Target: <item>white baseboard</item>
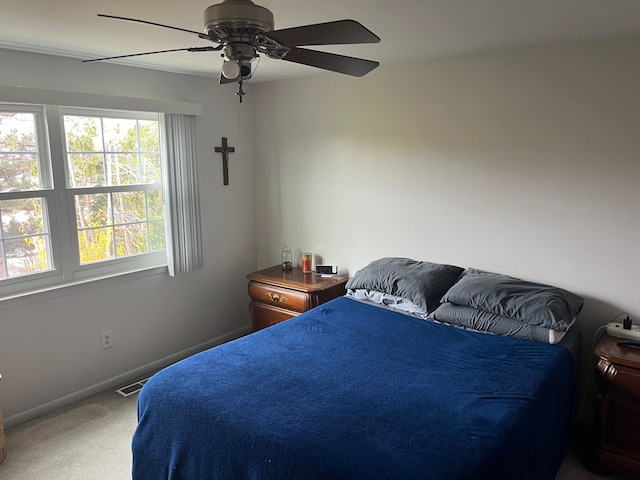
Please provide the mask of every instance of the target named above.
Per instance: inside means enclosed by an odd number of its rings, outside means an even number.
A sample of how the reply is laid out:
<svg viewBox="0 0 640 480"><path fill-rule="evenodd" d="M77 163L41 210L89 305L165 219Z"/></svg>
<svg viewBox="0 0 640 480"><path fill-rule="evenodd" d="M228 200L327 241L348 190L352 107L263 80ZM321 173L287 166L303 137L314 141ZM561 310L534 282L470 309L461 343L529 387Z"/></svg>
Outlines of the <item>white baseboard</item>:
<svg viewBox="0 0 640 480"><path fill-rule="evenodd" d="M139 367L94 385L23 412L4 418L4 425L7 429L82 400L110 389L125 384L159 370L165 367L199 352L227 342L251 333L251 325L242 328L166 357Z"/></svg>

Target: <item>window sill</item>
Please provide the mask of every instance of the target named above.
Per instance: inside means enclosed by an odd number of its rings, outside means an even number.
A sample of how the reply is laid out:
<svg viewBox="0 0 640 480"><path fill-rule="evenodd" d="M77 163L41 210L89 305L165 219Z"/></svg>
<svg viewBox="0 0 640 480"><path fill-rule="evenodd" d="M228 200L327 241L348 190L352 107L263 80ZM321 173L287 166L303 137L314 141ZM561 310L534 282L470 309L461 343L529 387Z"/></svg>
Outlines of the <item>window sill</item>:
<svg viewBox="0 0 640 480"><path fill-rule="evenodd" d="M99 277L88 278L49 286L38 289L4 296L0 295L0 310L17 307L24 305L45 301L56 298L79 293L120 283L137 280L154 276L168 274L168 268L166 265L149 267L133 271L116 273Z"/></svg>

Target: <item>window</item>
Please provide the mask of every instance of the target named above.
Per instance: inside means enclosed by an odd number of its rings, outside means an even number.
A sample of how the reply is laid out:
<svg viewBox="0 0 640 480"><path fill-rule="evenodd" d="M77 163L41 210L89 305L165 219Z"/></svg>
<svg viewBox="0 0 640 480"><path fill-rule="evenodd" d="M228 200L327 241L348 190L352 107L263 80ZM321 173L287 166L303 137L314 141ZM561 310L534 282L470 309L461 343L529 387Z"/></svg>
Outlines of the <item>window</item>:
<svg viewBox="0 0 640 480"><path fill-rule="evenodd" d="M160 152L159 126L157 119L111 117L62 113L66 145L66 166L68 174L67 183L73 194L79 259L81 265L165 250L164 212L162 194L162 170Z"/></svg>
<svg viewBox="0 0 640 480"><path fill-rule="evenodd" d="M23 108L19 110L6 106L0 112L0 219L2 226L0 230L0 285L24 276L51 271L53 267L50 254L50 238L48 212L48 205L53 199L50 193L50 172L45 137L42 108Z"/></svg>
<svg viewBox="0 0 640 480"><path fill-rule="evenodd" d="M119 273L167 264L160 118L158 114L43 107L5 104L0 106L0 273L0 297L49 285Z"/></svg>

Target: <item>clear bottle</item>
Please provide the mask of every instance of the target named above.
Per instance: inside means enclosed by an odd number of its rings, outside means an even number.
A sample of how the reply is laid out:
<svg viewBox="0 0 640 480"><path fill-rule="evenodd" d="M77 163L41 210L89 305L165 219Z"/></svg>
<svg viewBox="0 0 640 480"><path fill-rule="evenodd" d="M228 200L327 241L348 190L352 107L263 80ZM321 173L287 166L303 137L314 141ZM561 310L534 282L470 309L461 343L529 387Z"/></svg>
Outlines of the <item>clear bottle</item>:
<svg viewBox="0 0 640 480"><path fill-rule="evenodd" d="M289 246L285 244L282 249L281 256L281 265L283 271L288 271L292 270L293 264L293 259L291 250Z"/></svg>

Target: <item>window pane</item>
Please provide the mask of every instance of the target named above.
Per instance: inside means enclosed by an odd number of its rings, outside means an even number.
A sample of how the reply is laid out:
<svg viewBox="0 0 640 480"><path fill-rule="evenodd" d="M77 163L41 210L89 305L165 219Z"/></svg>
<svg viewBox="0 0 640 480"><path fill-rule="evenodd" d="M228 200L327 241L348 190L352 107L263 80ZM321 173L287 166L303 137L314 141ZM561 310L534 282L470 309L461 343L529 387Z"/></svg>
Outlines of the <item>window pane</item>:
<svg viewBox="0 0 640 480"><path fill-rule="evenodd" d="M39 189L41 185L39 174L39 156L36 129L36 114L25 112L12 112L0 111L0 191L19 190L32 190Z"/></svg>
<svg viewBox="0 0 640 480"><path fill-rule="evenodd" d="M142 178L141 183L160 183L162 179L161 157L159 153L146 153L141 155L141 172Z"/></svg>
<svg viewBox="0 0 640 480"><path fill-rule="evenodd" d="M157 120L142 120L65 115L64 120L69 170L69 186L74 187L84 187L97 185L112 186L157 183L162 181L159 141L159 129Z"/></svg>
<svg viewBox="0 0 640 480"><path fill-rule="evenodd" d="M64 116L64 127L66 135L67 151L72 152L100 152L104 150L102 135L102 130L101 119L97 117L71 116Z"/></svg>
<svg viewBox="0 0 640 480"><path fill-rule="evenodd" d="M149 219L164 219L164 208L162 190L158 189L159 190L151 190L146 192L147 200L147 207L148 215Z"/></svg>
<svg viewBox="0 0 640 480"><path fill-rule="evenodd" d="M149 223L149 245L151 251L158 251L166 249L165 230L165 225L163 220Z"/></svg>
<svg viewBox="0 0 640 480"><path fill-rule="evenodd" d="M104 164L104 156L101 154L68 154L70 169L69 167L70 178L70 187L81 187L105 185L106 184Z"/></svg>
<svg viewBox="0 0 640 480"><path fill-rule="evenodd" d="M112 225L111 215L112 211L109 194L104 194L82 195L75 196L75 206L77 222L77 227L79 230L93 227Z"/></svg>
<svg viewBox="0 0 640 480"><path fill-rule="evenodd" d="M114 223L119 224L138 222L146 219L145 196L145 191L138 191L136 192L129 192L113 193Z"/></svg>
<svg viewBox="0 0 640 480"><path fill-rule="evenodd" d="M107 160L109 171L110 185L123 185L140 184L139 164L138 155L136 154L107 154Z"/></svg>
<svg viewBox="0 0 640 480"><path fill-rule="evenodd" d="M133 152L138 151L138 141L137 120L133 119L123 119L103 118L103 123L105 146L105 150L113 152Z"/></svg>
<svg viewBox="0 0 640 480"><path fill-rule="evenodd" d="M4 111L0 113L0 150L5 151L14 151L37 152L36 133L36 117L34 113L22 112L10 112Z"/></svg>
<svg viewBox="0 0 640 480"><path fill-rule="evenodd" d="M162 190L158 190L108 193L80 195L75 196L76 211L80 250L80 263L83 264L130 256L162 250L166 247L162 198Z"/></svg>
<svg viewBox="0 0 640 480"><path fill-rule="evenodd" d="M154 120L139 120L139 126L140 150L144 152L160 152L159 141L159 137L158 122Z"/></svg>
<svg viewBox="0 0 640 480"><path fill-rule="evenodd" d="M115 258L114 251L114 245L113 230L111 226L106 228L94 228L78 231L78 235L80 259L80 263L84 264L109 260Z"/></svg>
<svg viewBox="0 0 640 480"><path fill-rule="evenodd" d="M162 196L162 174L158 120L64 115L67 143L67 159L71 187L96 187L96 194L75 195L76 222L80 247L80 263L85 264L157 251L165 248L164 219L164 208ZM114 191L118 186L145 185L145 187L134 191ZM110 193L106 193L104 187L109 187ZM154 190L146 190L150 185Z"/></svg>
<svg viewBox="0 0 640 480"><path fill-rule="evenodd" d="M148 252L147 233L146 223L135 223L137 224L132 224L117 226L115 227L116 243L116 251L118 257L125 257Z"/></svg>
<svg viewBox="0 0 640 480"><path fill-rule="evenodd" d="M42 198L29 198L25 199L0 201L0 217L2 221L2 228L0 232L0 246L2 254L2 262L0 276L3 279L51 270L52 266L49 255L50 247L50 236L46 228L45 218L43 212L46 212L46 201Z"/></svg>

